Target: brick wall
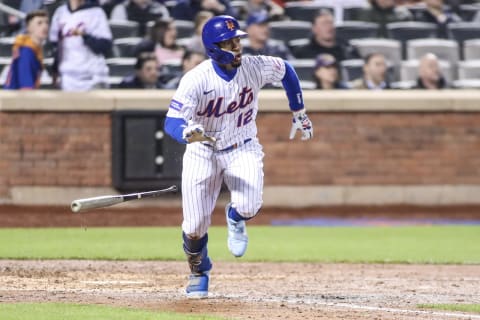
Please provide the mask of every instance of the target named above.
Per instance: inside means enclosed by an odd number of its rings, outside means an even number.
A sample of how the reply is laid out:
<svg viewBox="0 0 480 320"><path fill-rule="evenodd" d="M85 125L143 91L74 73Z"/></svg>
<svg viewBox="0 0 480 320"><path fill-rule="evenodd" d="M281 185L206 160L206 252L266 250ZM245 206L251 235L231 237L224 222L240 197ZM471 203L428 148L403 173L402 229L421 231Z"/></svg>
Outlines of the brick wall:
<svg viewBox="0 0 480 320"><path fill-rule="evenodd" d="M383 112L311 112L310 116L314 124L315 140L308 142L288 140L291 118L290 113L261 113L258 117L259 136L265 152L265 185L418 185L441 184L480 184L480 113L456 112ZM11 186L82 186L105 187L111 186L111 125L110 112L0 112L0 197L7 197Z"/></svg>
<svg viewBox="0 0 480 320"><path fill-rule="evenodd" d="M109 113L80 113L22 112L0 113L0 155L0 167L2 180L0 184L0 197L8 195L8 189L12 186L109 186L111 182L110 172L111 168L111 122Z"/></svg>
<svg viewBox="0 0 480 320"><path fill-rule="evenodd" d="M261 114L259 118L259 134L265 150L265 183L285 185L381 185L480 184L480 113L417 113L413 112L389 113L362 112L358 113L323 113L319 112L309 115L314 124L315 140L307 143L286 141L289 131L289 120L287 114Z"/></svg>

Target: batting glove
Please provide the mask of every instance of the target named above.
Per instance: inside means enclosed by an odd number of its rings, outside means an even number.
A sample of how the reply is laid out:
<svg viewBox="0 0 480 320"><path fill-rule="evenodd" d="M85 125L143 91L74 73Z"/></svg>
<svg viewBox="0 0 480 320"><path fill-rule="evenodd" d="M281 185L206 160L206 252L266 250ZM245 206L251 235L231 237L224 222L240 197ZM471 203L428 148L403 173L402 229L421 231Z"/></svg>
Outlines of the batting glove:
<svg viewBox="0 0 480 320"><path fill-rule="evenodd" d="M202 125L200 124L194 124L191 122L189 122L187 127L185 127L183 131L182 138L189 143L200 141L205 141L205 131Z"/></svg>
<svg viewBox="0 0 480 320"><path fill-rule="evenodd" d="M301 139L304 140L308 140L312 138L313 136L313 128L311 120L308 117L305 112L305 110L302 110L294 112L293 111L292 129L291 127L290 135L290 139L294 139L294 138L298 129L299 130L301 131L302 135Z"/></svg>

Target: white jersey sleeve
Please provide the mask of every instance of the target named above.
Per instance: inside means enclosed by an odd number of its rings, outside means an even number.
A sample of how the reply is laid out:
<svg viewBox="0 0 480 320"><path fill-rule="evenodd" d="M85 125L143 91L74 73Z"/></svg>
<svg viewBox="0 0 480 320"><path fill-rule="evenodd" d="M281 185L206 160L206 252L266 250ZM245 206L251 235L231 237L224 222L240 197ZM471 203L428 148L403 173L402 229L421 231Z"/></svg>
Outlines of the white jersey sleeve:
<svg viewBox="0 0 480 320"><path fill-rule="evenodd" d="M183 76L175 93L171 101L167 115L169 117L177 118L181 118L186 121L190 120L195 109L199 103L198 92L199 88L193 78L192 73L188 73Z"/></svg>
<svg viewBox="0 0 480 320"><path fill-rule="evenodd" d="M258 84L260 88L264 86L269 83L278 82L282 80L285 74L286 70L284 61L281 58L269 56L248 56L247 59L251 61L251 64L255 66L255 71L259 76L256 78L261 82Z"/></svg>

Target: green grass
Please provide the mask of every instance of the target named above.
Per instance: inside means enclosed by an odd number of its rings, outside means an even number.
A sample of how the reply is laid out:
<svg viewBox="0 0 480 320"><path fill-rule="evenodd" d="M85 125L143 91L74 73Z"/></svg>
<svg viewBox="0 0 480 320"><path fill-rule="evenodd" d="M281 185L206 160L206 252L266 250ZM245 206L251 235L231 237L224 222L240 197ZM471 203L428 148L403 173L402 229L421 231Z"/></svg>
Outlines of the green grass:
<svg viewBox="0 0 480 320"><path fill-rule="evenodd" d="M5 320L100 320L188 320L219 320L224 318L205 316L196 316L165 312L157 312L133 309L103 306L97 305L87 305L52 303L12 303L10 304L0 304L0 319Z"/></svg>
<svg viewBox="0 0 480 320"><path fill-rule="evenodd" d="M416 307L418 307L424 309L436 309L450 311L457 311L475 313L480 313L480 304L421 304Z"/></svg>
<svg viewBox="0 0 480 320"><path fill-rule="evenodd" d="M286 227L250 226L248 230L250 238L249 248L242 261L301 261L324 262L438 263L479 264L480 260L480 226L427 226L405 227ZM0 259L71 259L146 260L184 260L180 228L155 228L82 228L0 229ZM226 248L226 227L212 227L209 232L209 250L214 260L230 261L234 259Z"/></svg>

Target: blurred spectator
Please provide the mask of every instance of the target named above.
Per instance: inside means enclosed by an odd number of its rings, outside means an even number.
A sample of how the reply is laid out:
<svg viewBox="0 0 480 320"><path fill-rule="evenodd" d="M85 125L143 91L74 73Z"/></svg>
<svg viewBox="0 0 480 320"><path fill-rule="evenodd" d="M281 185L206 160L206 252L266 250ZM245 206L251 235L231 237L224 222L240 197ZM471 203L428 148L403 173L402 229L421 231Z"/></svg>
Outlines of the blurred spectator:
<svg viewBox="0 0 480 320"><path fill-rule="evenodd" d="M48 13L43 10L36 10L29 13L26 17L26 33L16 37L13 47L12 60L4 89L34 89L40 87L40 79L43 69L43 45L48 36Z"/></svg>
<svg viewBox="0 0 480 320"><path fill-rule="evenodd" d="M316 84L316 89L328 90L337 89L349 89L349 85L339 80L339 74L337 62L333 56L329 54L322 54L317 57L314 72L314 80Z"/></svg>
<svg viewBox="0 0 480 320"><path fill-rule="evenodd" d="M380 53L373 53L367 55L364 60L363 73L363 77L359 79L354 80L352 84L352 89L362 89L377 90L390 89L390 84L386 78L387 68L385 57Z"/></svg>
<svg viewBox="0 0 480 320"><path fill-rule="evenodd" d="M205 60L205 55L201 53L193 51L190 51L186 50L182 58L182 73L176 76L169 81L164 87L166 89L175 89L177 88L180 81L184 74L186 73Z"/></svg>
<svg viewBox="0 0 480 320"><path fill-rule="evenodd" d="M274 2L270 0L248 0L246 7L246 12L244 17L245 21L250 15L255 14L267 14L267 16L270 21L283 20L286 18L284 14L284 9L280 6Z"/></svg>
<svg viewBox="0 0 480 320"><path fill-rule="evenodd" d="M159 3L152 0L127 0L122 3L115 6L111 12L110 16L110 20L125 20L134 21L139 23L139 32L140 36L144 36L146 34L147 24L150 21L159 20L157 19L161 18L165 19L170 17L167 7Z"/></svg>
<svg viewBox="0 0 480 320"><path fill-rule="evenodd" d="M135 52L137 56L141 52L154 52L157 58L159 65L160 66L168 60L176 59L180 60L185 50L177 44L177 32L174 24L174 20L170 19L160 19L155 22L153 27L151 28L149 38L144 40L136 47Z"/></svg>
<svg viewBox="0 0 480 320"><path fill-rule="evenodd" d="M276 56L288 60L294 59L287 46L282 41L272 41L269 37L269 24L268 26L269 18L265 12L258 12L250 15L246 22L246 30L248 34L248 38L243 47L243 53L251 55L263 55Z"/></svg>
<svg viewBox="0 0 480 320"><path fill-rule="evenodd" d="M7 36L11 36L16 34L21 30L22 22L22 18L16 15L9 14L2 11L0 11L0 31L3 35ZM7 6L20 11L20 2L17 0L3 0L2 3Z"/></svg>
<svg viewBox="0 0 480 320"><path fill-rule="evenodd" d="M442 89L447 87L446 79L442 76L440 68L439 61L436 55L432 53L426 53L420 60L418 70L418 75L416 87L418 89Z"/></svg>
<svg viewBox="0 0 480 320"><path fill-rule="evenodd" d="M322 8L316 15L313 21L312 28L312 35L308 44L293 49L292 52L296 59L315 59L318 54L327 53L333 55L338 62L346 59L356 58L359 56L357 51L351 46L345 43L338 43L336 39L336 34L334 22L334 18L330 11Z"/></svg>
<svg viewBox="0 0 480 320"><path fill-rule="evenodd" d="M135 71L135 74L130 76L125 77L119 85L119 88L128 89L158 89L162 88L159 75L159 67L155 55L148 53L143 53L138 56L136 63L134 67Z"/></svg>
<svg viewBox="0 0 480 320"><path fill-rule="evenodd" d="M387 30L386 26L388 23L395 22L408 21L413 20L413 16L407 8L402 6L396 6L394 0L370 0L370 8L362 10L359 14L358 19L363 21L376 23L379 25L379 29L378 36L385 38L387 37Z"/></svg>
<svg viewBox="0 0 480 320"><path fill-rule="evenodd" d="M214 16L210 11L201 11L197 13L194 22L194 35L190 38L186 47L187 50L195 51L200 52L204 52L204 48L202 38L202 33L203 27L207 20Z"/></svg>
<svg viewBox="0 0 480 320"><path fill-rule="evenodd" d="M433 23L437 25L437 31L438 37L443 38L447 38L447 26L449 23L462 21L462 19L456 14L448 9L444 4L444 0L424 0L426 6L426 10L419 13L418 20L426 22Z"/></svg>
<svg viewBox="0 0 480 320"><path fill-rule="evenodd" d="M61 89L68 91L82 91L108 87L108 79L109 71L104 57L110 53L112 46L112 36L106 15L97 2L84 0L68 0L65 4L57 8L53 16L49 36L49 40L57 47L57 53L55 57L54 71L59 73L61 80ZM56 74L54 74L54 82L56 82Z"/></svg>
<svg viewBox="0 0 480 320"><path fill-rule="evenodd" d="M171 14L174 19L179 20L184 20L193 21L195 17L199 11L209 11L216 15L223 15L223 14L232 16L237 18L237 12L230 4L230 0L179 0L175 6L171 10Z"/></svg>

